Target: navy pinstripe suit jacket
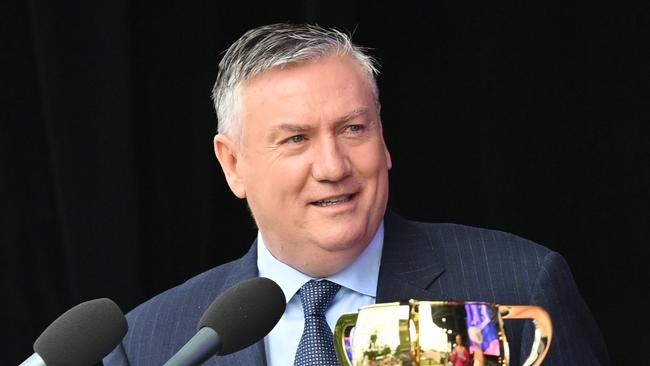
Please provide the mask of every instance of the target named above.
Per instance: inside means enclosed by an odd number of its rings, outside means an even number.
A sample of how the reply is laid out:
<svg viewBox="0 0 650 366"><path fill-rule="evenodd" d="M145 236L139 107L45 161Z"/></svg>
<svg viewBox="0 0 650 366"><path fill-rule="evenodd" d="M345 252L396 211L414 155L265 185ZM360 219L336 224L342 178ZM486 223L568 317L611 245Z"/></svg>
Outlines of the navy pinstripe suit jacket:
<svg viewBox="0 0 650 366"><path fill-rule="evenodd" d="M554 337L544 365L610 365L605 344L591 313L578 291L569 268L561 255L535 243L507 233L452 224L433 224L408 221L393 213L387 213L385 220L385 233L376 300L378 303L412 299L425 300L476 300L507 304L535 304L543 306L550 312L554 325ZM127 314L129 331L119 346L103 360L106 366L127 365L137 366L162 365L195 334L195 326L207 307L219 293L243 280L257 276L256 247L255 242L248 253L241 258L210 270L145 302ZM511 356L511 365L520 365L530 351L533 337L533 328L529 321L508 320L506 324ZM226 356L212 357L204 365L265 365L264 343L261 341L243 350Z"/></svg>

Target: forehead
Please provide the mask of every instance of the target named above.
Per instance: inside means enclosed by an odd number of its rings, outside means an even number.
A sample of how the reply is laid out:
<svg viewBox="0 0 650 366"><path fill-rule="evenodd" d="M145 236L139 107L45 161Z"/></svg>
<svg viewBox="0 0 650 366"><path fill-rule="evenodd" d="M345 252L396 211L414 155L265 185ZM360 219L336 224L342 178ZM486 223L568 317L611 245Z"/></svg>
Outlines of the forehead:
<svg viewBox="0 0 650 366"><path fill-rule="evenodd" d="M271 69L253 77L241 84L238 101L243 117L249 117L259 111L270 112L274 109L282 109L290 105L289 111L297 111L301 109L311 110L315 109L320 110L335 107L345 107L346 102L355 103L365 103L374 99L368 75L364 71L361 65L353 57L346 55L330 55L300 63L285 64ZM371 106L354 106L358 108Z"/></svg>

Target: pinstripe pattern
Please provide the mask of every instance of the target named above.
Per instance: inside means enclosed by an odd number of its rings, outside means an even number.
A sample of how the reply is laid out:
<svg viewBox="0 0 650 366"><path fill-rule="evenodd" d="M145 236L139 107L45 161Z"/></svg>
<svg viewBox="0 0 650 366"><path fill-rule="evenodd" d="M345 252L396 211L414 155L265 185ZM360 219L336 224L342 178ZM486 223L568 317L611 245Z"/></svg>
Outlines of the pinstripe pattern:
<svg viewBox="0 0 650 366"><path fill-rule="evenodd" d="M129 331L119 347L104 359L104 365L139 366L161 366L196 333L196 325L204 312L213 300L226 289L244 280L257 276L256 259L256 249L254 244L247 254L238 260L215 268L199 275L179 286L171 289L147 301L128 313ZM213 357L204 363L204 365L265 365L264 342L259 342L241 351L221 357Z"/></svg>
<svg viewBox="0 0 650 366"><path fill-rule="evenodd" d="M592 315L579 294L568 266L560 255L532 242L507 233L452 224L432 224L407 221L391 212L385 218L385 237L377 293L377 302L413 299L424 300L479 300L507 304L536 304L545 307L551 314L554 324L554 339L544 365L609 365L606 348ZM105 359L105 365L161 365L195 333L195 325L205 309L218 293L243 280L257 275L256 262L256 249L254 244L250 251L241 259L208 271L148 301L128 314L129 331L121 346ZM532 325L521 321L507 321L506 326L512 359L511 365L520 365L532 346ZM224 357L213 357L204 365L265 365L263 341L244 350Z"/></svg>

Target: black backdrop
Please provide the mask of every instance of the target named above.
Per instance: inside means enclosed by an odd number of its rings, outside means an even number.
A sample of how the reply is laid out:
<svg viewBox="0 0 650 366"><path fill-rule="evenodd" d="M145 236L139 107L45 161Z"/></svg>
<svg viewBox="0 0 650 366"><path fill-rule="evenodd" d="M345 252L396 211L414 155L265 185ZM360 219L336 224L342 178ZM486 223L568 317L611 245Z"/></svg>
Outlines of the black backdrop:
<svg viewBox="0 0 650 366"><path fill-rule="evenodd" d="M210 267L242 255L256 234L244 205L229 192L210 146L216 123L209 96L221 52L249 27L277 21L311 22L353 30L357 43L371 47L382 63L380 84L385 137L393 156L390 203L394 210L412 219L462 223L509 231L554 248L568 259L579 286L603 330L615 365L638 363L650 338L642 329L647 302L635 300L648 289L646 245L650 242L650 137L647 131L649 87L648 8L628 4L604 5L589 1L471 3L459 1L400 2L346 1L241 2L197 1L193 2L129 1L59 3L33 0L2 2L0 30L1 89L0 128L0 230L2 281L2 364L17 364L32 353L31 343L54 318L80 301L109 296L126 312L147 298Z"/></svg>

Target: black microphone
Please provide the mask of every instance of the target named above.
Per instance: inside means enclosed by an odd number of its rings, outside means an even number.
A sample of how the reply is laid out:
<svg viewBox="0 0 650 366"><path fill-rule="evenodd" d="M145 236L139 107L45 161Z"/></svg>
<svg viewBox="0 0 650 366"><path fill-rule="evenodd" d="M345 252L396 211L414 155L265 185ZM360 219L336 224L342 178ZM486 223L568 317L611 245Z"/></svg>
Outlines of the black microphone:
<svg viewBox="0 0 650 366"><path fill-rule="evenodd" d="M263 277L258 277L241 282L228 289L216 298L205 312L199 321L197 326L198 332L163 366L194 366L199 365L214 355L226 355L244 348L260 340L270 332L279 320L284 312L286 305L286 301L283 291L274 281Z"/></svg>
<svg viewBox="0 0 650 366"><path fill-rule="evenodd" d="M19 366L87 366L95 364L115 348L127 332L128 326L125 318L120 308L111 300L107 298L100 298L78 304L61 315L44 330L36 340L33 346L35 353Z"/></svg>

